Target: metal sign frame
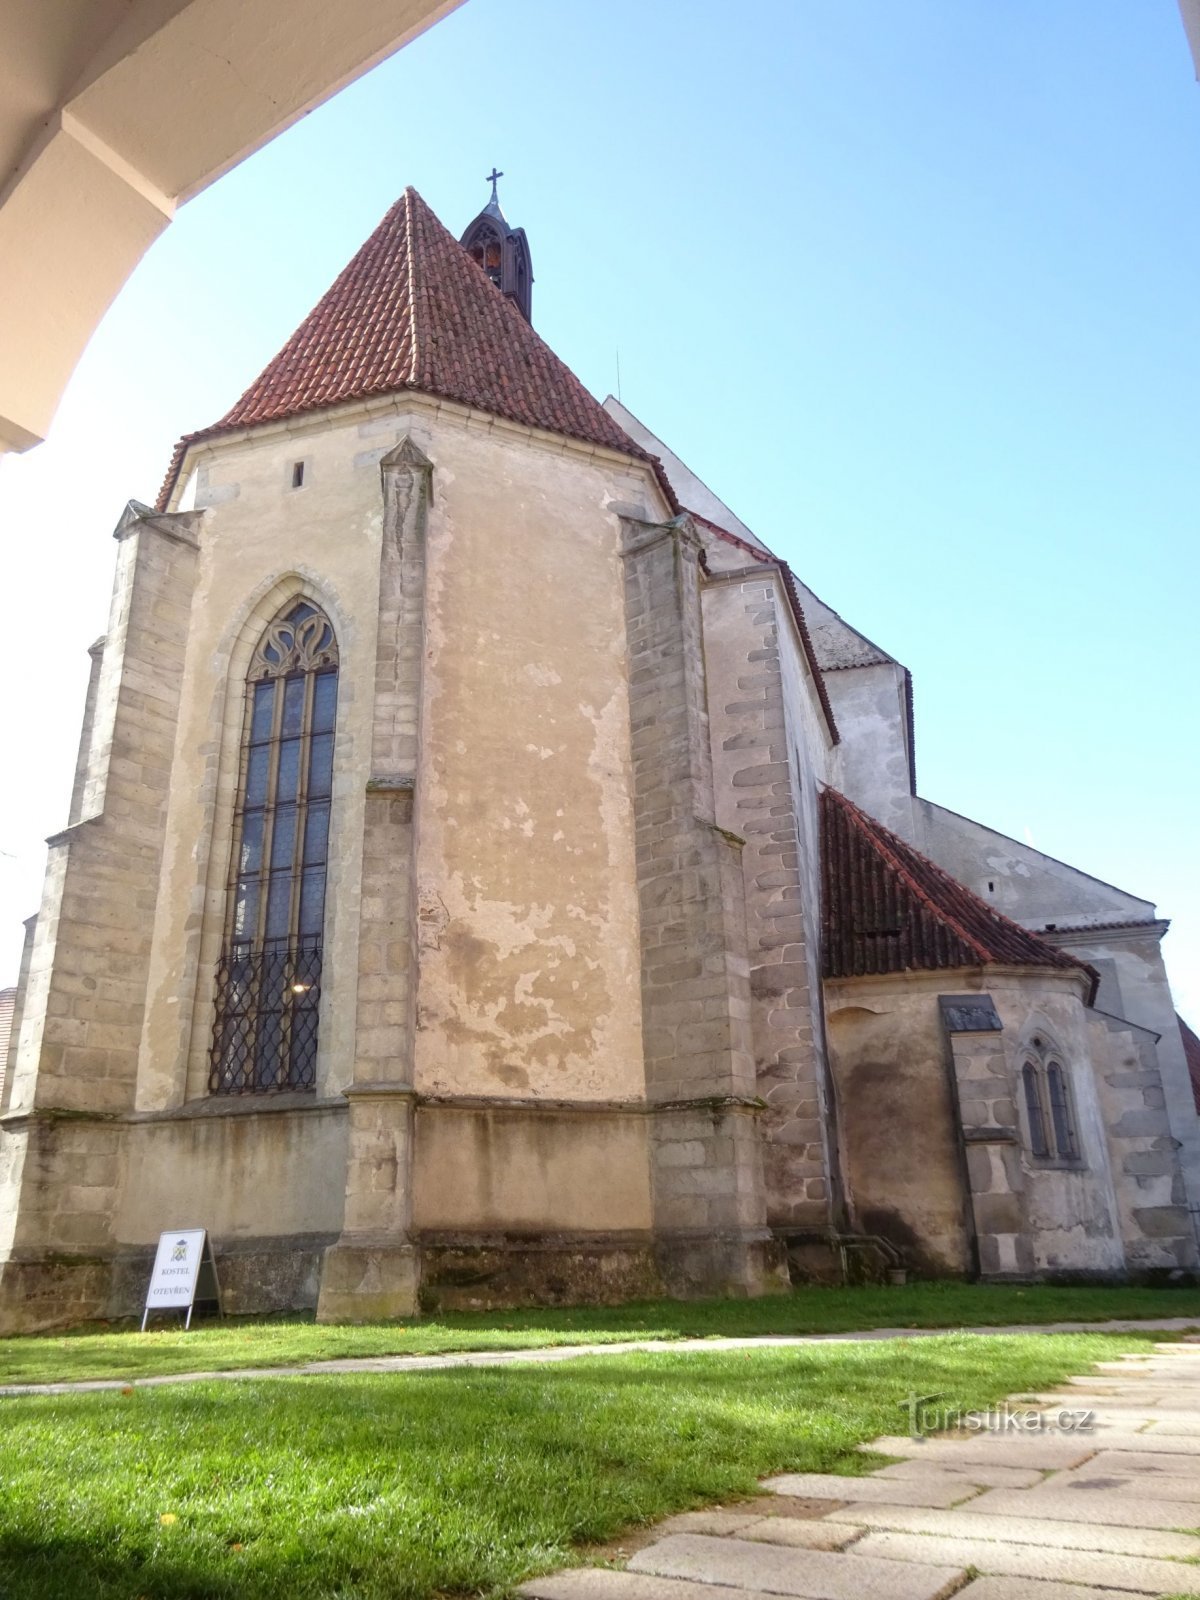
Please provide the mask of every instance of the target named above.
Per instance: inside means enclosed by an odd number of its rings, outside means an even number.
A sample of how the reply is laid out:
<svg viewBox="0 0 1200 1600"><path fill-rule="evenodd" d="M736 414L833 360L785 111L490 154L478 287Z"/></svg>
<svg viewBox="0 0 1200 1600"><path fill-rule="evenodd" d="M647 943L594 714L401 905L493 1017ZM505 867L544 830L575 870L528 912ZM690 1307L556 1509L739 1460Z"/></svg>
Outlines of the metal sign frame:
<svg viewBox="0 0 1200 1600"><path fill-rule="evenodd" d="M178 1228L161 1233L145 1299L140 1331L145 1332L148 1319L152 1312L175 1309L186 1312L184 1328L189 1329L196 1300L215 1300L219 1315L223 1315L219 1280L210 1238L205 1228Z"/></svg>

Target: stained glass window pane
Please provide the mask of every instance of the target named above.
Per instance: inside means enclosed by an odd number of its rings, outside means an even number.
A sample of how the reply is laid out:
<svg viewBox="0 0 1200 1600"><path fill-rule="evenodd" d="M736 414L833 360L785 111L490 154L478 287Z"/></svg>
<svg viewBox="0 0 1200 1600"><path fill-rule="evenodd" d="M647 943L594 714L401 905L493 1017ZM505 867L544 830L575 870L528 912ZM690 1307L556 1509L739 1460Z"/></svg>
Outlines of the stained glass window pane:
<svg viewBox="0 0 1200 1600"><path fill-rule="evenodd" d="M256 874L260 870L264 828L264 812L247 812L243 819L239 867L242 875Z"/></svg>
<svg viewBox="0 0 1200 1600"><path fill-rule="evenodd" d="M281 804L294 801L297 795L300 765L300 739L283 740L279 747L279 757L276 787L276 803Z"/></svg>
<svg viewBox="0 0 1200 1600"><path fill-rule="evenodd" d="M284 737L298 737L302 730L306 683L305 677L293 677L285 680L282 719L282 733Z"/></svg>
<svg viewBox="0 0 1200 1600"><path fill-rule="evenodd" d="M234 937L240 940L251 940L256 936L259 896L259 886L257 878L239 880L236 888L233 927Z"/></svg>
<svg viewBox="0 0 1200 1600"><path fill-rule="evenodd" d="M291 872L272 873L269 887L265 935L268 940L286 940L290 930L290 916L292 897L292 879Z"/></svg>
<svg viewBox="0 0 1200 1600"><path fill-rule="evenodd" d="M269 680L254 685L253 692L250 738L253 743L265 742L271 736L273 710L275 691L275 680Z"/></svg>
<svg viewBox="0 0 1200 1600"><path fill-rule="evenodd" d="M246 807L261 807L266 803L267 797L271 749L269 745L253 746L249 752L247 767L245 802Z"/></svg>
<svg viewBox="0 0 1200 1600"><path fill-rule="evenodd" d="M278 806L275 812L271 851L271 869L291 869L295 843L297 809L294 805Z"/></svg>
<svg viewBox="0 0 1200 1600"><path fill-rule="evenodd" d="M299 931L301 938L313 938L320 935L323 927L324 909L325 872L323 868L309 869L303 873L301 890Z"/></svg>
<svg viewBox="0 0 1200 1600"><path fill-rule="evenodd" d="M331 734L314 735L311 742L311 748L308 791L310 798L324 797L330 794L331 787L333 738Z"/></svg>
<svg viewBox="0 0 1200 1600"><path fill-rule="evenodd" d="M323 863L326 859L328 838L329 806L327 802L311 805L308 811L303 858L305 866Z"/></svg>
<svg viewBox="0 0 1200 1600"><path fill-rule="evenodd" d="M337 673L326 672L316 675L313 687L312 732L330 732L333 728L336 708L337 688Z"/></svg>

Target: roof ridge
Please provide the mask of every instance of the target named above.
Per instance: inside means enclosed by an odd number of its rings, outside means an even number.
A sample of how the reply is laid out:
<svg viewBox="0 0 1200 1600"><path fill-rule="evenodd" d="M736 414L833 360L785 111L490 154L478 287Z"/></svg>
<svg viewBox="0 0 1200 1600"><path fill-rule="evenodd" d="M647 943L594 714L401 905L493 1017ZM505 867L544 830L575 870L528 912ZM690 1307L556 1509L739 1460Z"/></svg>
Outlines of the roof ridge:
<svg viewBox="0 0 1200 1600"><path fill-rule="evenodd" d="M417 287L418 277L414 244L414 212L413 199L417 193L410 184L404 190L402 198L405 208L405 242L411 340L411 360L410 383L416 379L420 371L420 353L421 347L418 316L419 298Z"/></svg>

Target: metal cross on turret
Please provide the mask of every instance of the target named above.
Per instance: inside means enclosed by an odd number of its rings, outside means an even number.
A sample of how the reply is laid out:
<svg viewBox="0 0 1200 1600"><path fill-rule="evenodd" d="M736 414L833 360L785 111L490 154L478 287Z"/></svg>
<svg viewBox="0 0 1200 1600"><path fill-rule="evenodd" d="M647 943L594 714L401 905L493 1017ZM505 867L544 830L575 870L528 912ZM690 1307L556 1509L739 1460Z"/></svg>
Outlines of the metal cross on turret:
<svg viewBox="0 0 1200 1600"><path fill-rule="evenodd" d="M461 237L460 242L497 288L516 305L527 321L531 321L531 294L533 278L528 242L523 229L510 227L499 205L497 183L505 174L494 166L485 180L491 184L491 199Z"/></svg>

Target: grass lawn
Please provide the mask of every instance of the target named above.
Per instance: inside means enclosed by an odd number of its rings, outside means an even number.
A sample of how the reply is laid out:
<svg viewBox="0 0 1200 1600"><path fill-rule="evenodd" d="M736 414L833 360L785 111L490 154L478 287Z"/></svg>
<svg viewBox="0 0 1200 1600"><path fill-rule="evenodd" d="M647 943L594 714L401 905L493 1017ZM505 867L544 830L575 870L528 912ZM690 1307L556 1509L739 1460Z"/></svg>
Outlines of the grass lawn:
<svg viewBox="0 0 1200 1600"><path fill-rule="evenodd" d="M578 1559L578 1547L671 1512L753 1493L756 1477L777 1470L863 1470L853 1447L879 1433L903 1431L902 1399L912 1391L942 1394L945 1406L982 1407L1012 1393L1042 1388L1118 1353L1145 1347L1152 1335L950 1336L929 1339L728 1353L704 1350L571 1361L552 1367L273 1379L0 1401L0 1594L28 1600L328 1600L422 1600L461 1595L500 1596L524 1576Z"/></svg>
<svg viewBox="0 0 1200 1600"><path fill-rule="evenodd" d="M989 1286L942 1280L895 1287L813 1288L759 1300L665 1301L618 1306L449 1314L405 1323L318 1326L309 1318L259 1318L197 1324L186 1334L175 1324L139 1334L136 1327L86 1327L61 1336L0 1338L0 1383L112 1378L302 1363L338 1357L536 1348L570 1343L766 1334L819 1334L887 1327L940 1328L1192 1316L1200 1327L1200 1289L1080 1288Z"/></svg>

